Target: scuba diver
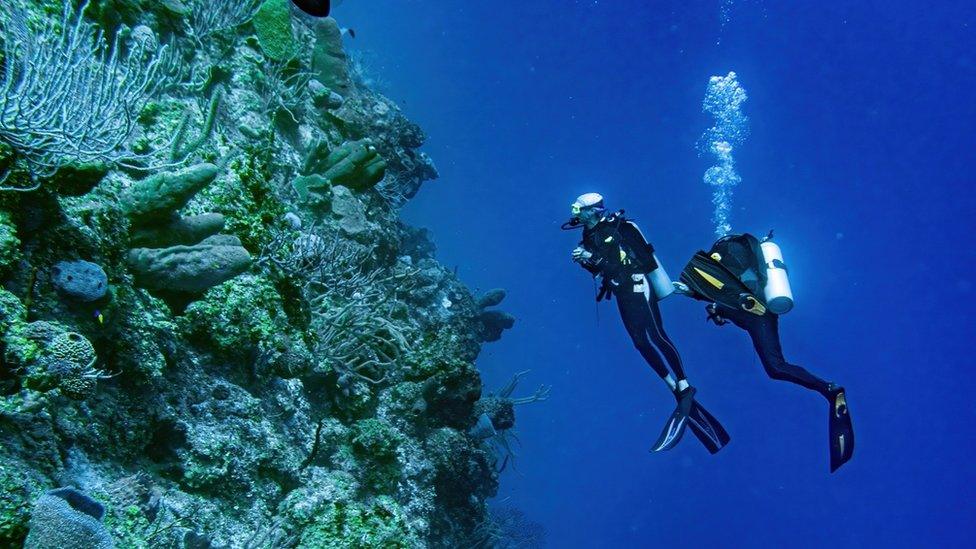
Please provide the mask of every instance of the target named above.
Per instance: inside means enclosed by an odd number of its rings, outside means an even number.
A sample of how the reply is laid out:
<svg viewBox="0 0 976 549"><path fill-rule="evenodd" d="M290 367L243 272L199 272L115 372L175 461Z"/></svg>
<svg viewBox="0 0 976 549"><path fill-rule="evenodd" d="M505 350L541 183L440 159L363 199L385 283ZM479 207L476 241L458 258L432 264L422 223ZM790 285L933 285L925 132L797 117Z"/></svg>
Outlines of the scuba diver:
<svg viewBox="0 0 976 549"><path fill-rule="evenodd" d="M684 269L678 282L674 283L675 292L708 302L706 308L708 319L720 327L730 322L747 332L766 372L771 378L790 382L820 393L829 403L830 465L832 473L852 458L854 447L854 435L844 388L820 378L801 367L787 362L782 351L778 328L779 316L792 310L793 298L782 253L771 232L761 241L751 234L727 235L716 241L708 252L698 251Z"/></svg>
<svg viewBox="0 0 976 549"><path fill-rule="evenodd" d="M715 418L695 401L695 389L687 380L678 351L664 330L658 301L675 291L672 283L654 255L654 249L644 238L637 225L624 217L623 210L607 213L602 196L597 193L588 193L578 197L572 206L572 218L561 227L565 230L583 228L582 240L572 254L573 260L601 282L597 302L615 297L625 327L642 357L671 389L678 403L651 451L671 450L680 440L688 424L710 453L717 453L729 440L729 436Z"/></svg>

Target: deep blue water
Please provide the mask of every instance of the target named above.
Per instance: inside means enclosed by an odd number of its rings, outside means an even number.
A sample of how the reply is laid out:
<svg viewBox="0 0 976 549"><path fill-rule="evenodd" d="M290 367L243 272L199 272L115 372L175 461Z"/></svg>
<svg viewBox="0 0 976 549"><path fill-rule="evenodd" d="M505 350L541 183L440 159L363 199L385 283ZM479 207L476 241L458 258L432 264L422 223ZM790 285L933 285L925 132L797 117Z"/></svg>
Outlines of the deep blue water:
<svg viewBox="0 0 976 549"><path fill-rule="evenodd" d="M976 11L971 1L735 1L723 26L719 1L535 1L509 2L348 0L335 10L340 23L358 31L349 47L370 53L388 94L429 133L428 150L442 173L405 209L408 220L434 230L440 257L476 289L508 288L504 308L519 317L516 328L486 348L479 362L487 388L497 387L517 370L532 369L519 392L530 393L539 382L553 384L551 400L518 409L521 451L516 471L505 472L499 496L546 526L551 547L744 546L971 547L976 543L974 489L974 320L974 124L976 120ZM711 121L700 110L708 77L735 70L747 92L752 135L735 153L742 182L735 192L732 226L758 234L774 227L789 264L798 306L780 324L787 358L846 386L858 436L856 457L835 475L829 475L825 405L820 396L766 377L743 331L705 325L701 303L674 296L662 304L665 321L703 402L723 421L734 442L712 457L690 435L672 453L647 453L674 401L633 349L611 304L602 306L597 319L589 276L569 261L578 234L558 231L576 194L596 189L638 221L673 274L712 238L710 192L701 178L710 161L696 153L695 142Z"/></svg>

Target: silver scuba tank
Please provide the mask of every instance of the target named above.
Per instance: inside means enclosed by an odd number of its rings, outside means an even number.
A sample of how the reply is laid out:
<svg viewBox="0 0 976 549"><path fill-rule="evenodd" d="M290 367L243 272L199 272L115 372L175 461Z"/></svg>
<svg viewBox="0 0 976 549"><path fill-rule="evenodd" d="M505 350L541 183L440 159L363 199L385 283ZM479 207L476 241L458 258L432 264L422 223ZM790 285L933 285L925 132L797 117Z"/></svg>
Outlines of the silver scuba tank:
<svg viewBox="0 0 976 549"><path fill-rule="evenodd" d="M772 233L760 242L764 263L766 268L767 282L764 289L764 295L767 307L770 311L778 315L787 313L793 308L794 302L788 277L788 273L780 247L772 239Z"/></svg>
<svg viewBox="0 0 976 549"><path fill-rule="evenodd" d="M670 295L674 292L672 281L662 264L655 254L654 259L658 266L655 270L648 274L647 278L651 286L658 301L662 300Z"/></svg>

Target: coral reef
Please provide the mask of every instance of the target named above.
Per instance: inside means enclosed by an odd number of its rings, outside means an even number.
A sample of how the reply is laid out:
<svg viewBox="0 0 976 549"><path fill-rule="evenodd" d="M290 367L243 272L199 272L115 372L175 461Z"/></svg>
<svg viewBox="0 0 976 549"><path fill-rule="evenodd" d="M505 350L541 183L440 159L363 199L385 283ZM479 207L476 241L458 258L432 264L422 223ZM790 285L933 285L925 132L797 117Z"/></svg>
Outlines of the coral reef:
<svg viewBox="0 0 976 549"><path fill-rule="evenodd" d="M512 397L519 376L495 393L484 394L476 363L483 342L497 340L515 319L497 308L505 293L496 289L478 298L453 273L435 260L431 234L400 222L399 207L438 172L420 148L426 136L395 104L359 79L335 20L298 17L286 0L167 0L163 2L39 2L11 0L2 15L5 72L0 85L0 368L0 545L170 548L279 547L460 547L477 538L491 522L487 505L510 458L517 405L547 398L547 387L526 398ZM77 60L66 69L67 89L50 59Z"/></svg>

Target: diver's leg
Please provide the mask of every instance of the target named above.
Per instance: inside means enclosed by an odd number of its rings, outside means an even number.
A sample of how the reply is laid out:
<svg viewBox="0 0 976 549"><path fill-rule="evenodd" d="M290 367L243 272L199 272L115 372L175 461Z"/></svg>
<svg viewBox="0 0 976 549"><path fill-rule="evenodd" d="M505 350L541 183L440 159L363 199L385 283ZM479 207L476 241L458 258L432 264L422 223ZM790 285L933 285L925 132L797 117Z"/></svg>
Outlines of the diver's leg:
<svg viewBox="0 0 976 549"><path fill-rule="evenodd" d="M665 366L664 349L652 341L652 333L655 339L660 339L662 331L659 325L660 316L656 318L646 296L641 292L619 292L616 297L624 323L635 345L645 359L672 390L678 402L676 407L665 423L660 435L650 450L654 452L669 450L679 443L689 423L701 420L698 416L691 418L691 413L694 406L695 389L689 385L683 376L676 382ZM719 438L717 442L709 440L708 445L711 451L717 451L722 444Z"/></svg>
<svg viewBox="0 0 976 549"><path fill-rule="evenodd" d="M682 360L676 347L664 330L663 323L658 303L652 296L648 301L648 306L651 312L650 321L648 328L648 335L651 341L665 358L672 371L679 381L685 380L686 376L683 370Z"/></svg>
<svg viewBox="0 0 976 549"><path fill-rule="evenodd" d="M768 314L761 317L756 316L747 321L747 329L753 341L754 346L767 373L773 379L790 382L818 392L830 401L832 397L829 383L801 367L787 362L782 352L780 339L778 331L778 316ZM752 313L743 313L750 316Z"/></svg>
<svg viewBox="0 0 976 549"><path fill-rule="evenodd" d="M625 327L635 346L645 360L663 380L670 376L664 360L655 347L648 336L648 326L652 322L650 310L642 294L630 295L623 295L615 295L619 311ZM626 292L618 292L622 294Z"/></svg>

